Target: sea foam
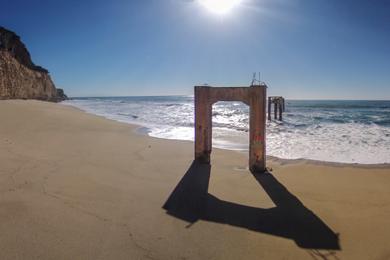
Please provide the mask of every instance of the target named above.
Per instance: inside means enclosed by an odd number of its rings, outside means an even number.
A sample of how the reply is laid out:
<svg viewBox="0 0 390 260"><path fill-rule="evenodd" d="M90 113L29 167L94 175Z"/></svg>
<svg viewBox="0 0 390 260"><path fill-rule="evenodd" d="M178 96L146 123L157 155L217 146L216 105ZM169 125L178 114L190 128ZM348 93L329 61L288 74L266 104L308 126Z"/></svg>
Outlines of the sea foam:
<svg viewBox="0 0 390 260"><path fill-rule="evenodd" d="M372 164L390 163L390 101L294 101L288 100L283 122L273 121L267 123L267 154L286 159L297 159L301 158L333 162ZM194 140L194 114L193 97L183 96L168 96L166 97L123 97L101 98L76 98L63 103L74 106L91 113L122 122L141 125L147 128L148 135L159 138L183 140ZM249 108L241 102L219 102L213 105L213 146L226 149L248 151L248 116Z"/></svg>

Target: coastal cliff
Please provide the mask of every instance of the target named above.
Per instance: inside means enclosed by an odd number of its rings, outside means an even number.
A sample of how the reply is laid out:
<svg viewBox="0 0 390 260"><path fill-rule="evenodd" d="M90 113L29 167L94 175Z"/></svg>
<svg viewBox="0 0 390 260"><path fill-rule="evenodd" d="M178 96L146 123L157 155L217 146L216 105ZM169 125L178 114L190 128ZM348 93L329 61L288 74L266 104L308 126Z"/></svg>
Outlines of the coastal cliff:
<svg viewBox="0 0 390 260"><path fill-rule="evenodd" d="M41 67L36 65L32 62L31 57L27 49L19 37L15 33L0 26L0 99L36 99L57 102L67 99L67 98L62 89L57 89L51 79L47 70Z"/></svg>

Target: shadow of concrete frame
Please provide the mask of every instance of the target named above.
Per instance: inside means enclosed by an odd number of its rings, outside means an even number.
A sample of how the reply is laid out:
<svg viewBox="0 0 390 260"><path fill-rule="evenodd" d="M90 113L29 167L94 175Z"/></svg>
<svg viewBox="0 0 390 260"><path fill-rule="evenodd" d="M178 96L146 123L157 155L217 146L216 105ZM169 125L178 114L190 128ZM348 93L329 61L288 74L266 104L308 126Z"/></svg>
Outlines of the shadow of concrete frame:
<svg viewBox="0 0 390 260"><path fill-rule="evenodd" d="M250 107L249 132L249 169L253 172L264 172L266 168L265 134L266 116L266 85L254 85L249 87L221 87L199 86L194 86L195 100L195 160L204 163L210 163L210 156L212 148L212 105L219 101L240 101L246 104Z"/></svg>

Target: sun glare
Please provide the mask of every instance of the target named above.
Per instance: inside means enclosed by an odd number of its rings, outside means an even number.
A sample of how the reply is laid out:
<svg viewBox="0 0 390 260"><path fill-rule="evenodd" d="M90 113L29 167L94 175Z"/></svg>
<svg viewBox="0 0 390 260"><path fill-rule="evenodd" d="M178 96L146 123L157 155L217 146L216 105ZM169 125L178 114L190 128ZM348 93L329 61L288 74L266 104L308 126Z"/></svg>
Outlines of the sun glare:
<svg viewBox="0 0 390 260"><path fill-rule="evenodd" d="M201 4L209 10L215 13L220 14L224 14L228 13L236 6L240 4L241 0L199 0L200 4Z"/></svg>

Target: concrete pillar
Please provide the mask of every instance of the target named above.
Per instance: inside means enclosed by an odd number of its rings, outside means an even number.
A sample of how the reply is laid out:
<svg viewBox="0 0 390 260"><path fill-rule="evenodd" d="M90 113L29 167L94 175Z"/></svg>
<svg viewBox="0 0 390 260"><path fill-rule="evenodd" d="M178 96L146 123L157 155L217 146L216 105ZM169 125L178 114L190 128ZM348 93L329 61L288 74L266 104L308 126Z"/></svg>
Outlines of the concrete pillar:
<svg viewBox="0 0 390 260"><path fill-rule="evenodd" d="M212 148L212 105L210 102L209 97L210 87L196 86L194 90L195 94L195 150L195 160L205 163L210 163L210 155Z"/></svg>
<svg viewBox="0 0 390 260"><path fill-rule="evenodd" d="M274 99L274 119L277 120L277 108L278 108L277 104L277 100Z"/></svg>
<svg viewBox="0 0 390 260"><path fill-rule="evenodd" d="M268 120L271 121L271 108L272 102L271 99L272 101L271 97L268 97Z"/></svg>
<svg viewBox="0 0 390 260"><path fill-rule="evenodd" d="M282 121L282 117L283 109L282 102L283 102L281 99L279 103L278 101L279 111L279 120Z"/></svg>
<svg viewBox="0 0 390 260"><path fill-rule="evenodd" d="M250 109L250 114L249 147L249 167L252 172L264 172L266 167L266 149L265 151L266 145L265 141L266 139L266 130L265 126L266 120L266 86L251 86L250 89L249 101Z"/></svg>

